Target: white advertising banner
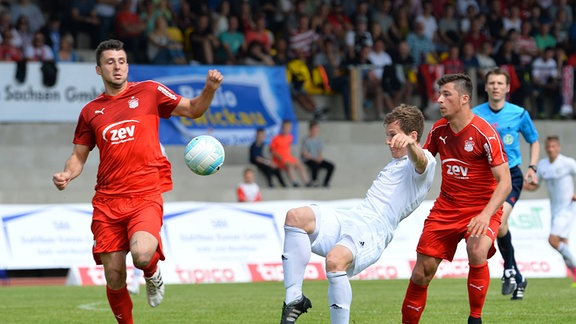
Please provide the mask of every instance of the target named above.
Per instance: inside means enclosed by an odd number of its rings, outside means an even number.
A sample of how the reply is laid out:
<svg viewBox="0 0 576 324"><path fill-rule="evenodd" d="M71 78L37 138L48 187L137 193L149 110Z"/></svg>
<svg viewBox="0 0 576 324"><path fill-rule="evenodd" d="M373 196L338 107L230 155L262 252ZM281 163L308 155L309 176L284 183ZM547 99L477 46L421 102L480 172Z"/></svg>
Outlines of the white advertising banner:
<svg viewBox="0 0 576 324"><path fill-rule="evenodd" d="M52 121L65 122L75 122L82 107L88 102L103 92L102 79L95 73L95 64L87 63L73 63L63 62L56 64L58 69L56 83L50 87L44 85L42 78L41 63L37 62L27 62L25 69L25 78L20 83L16 78L17 62L0 62L0 118L0 122L35 122L39 121L48 122Z"/></svg>
<svg viewBox="0 0 576 324"><path fill-rule="evenodd" d="M277 201L256 203L222 203L174 202L165 204L165 217L162 235L166 260L162 264L164 280L168 283L196 283L278 281L283 279L281 256L283 244L283 222L286 211L290 208L311 203L311 201ZM102 268L94 265L91 252L92 238L90 230L91 208L89 204L70 205L0 205L0 269L70 268L69 283L88 285L103 284ZM537 200L522 200L518 202L509 220L518 264L523 274L528 277L566 277L568 273L561 256L547 243L550 225L549 203L547 199ZM392 241L379 261L354 278L360 280L409 278L416 256L415 250L425 218L434 202L426 200L415 212L401 223ZM468 263L464 242L461 242L453 262L443 262L438 269L437 277L467 277ZM323 258L313 254L306 272L306 279L326 279ZM489 262L492 277L499 278L502 272L502 258L498 252ZM347 208L357 203L357 198L352 200L324 201L318 203ZM573 233L570 242L576 242ZM576 246L571 243L572 251Z"/></svg>

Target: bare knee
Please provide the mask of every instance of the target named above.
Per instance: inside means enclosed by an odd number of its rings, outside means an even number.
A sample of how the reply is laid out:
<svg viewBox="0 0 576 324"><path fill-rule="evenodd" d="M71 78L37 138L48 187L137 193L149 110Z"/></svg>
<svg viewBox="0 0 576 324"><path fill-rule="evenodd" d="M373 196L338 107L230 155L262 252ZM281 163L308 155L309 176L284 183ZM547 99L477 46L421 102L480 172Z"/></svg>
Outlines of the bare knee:
<svg viewBox="0 0 576 324"><path fill-rule="evenodd" d="M432 280L436 272L438 266L441 261L442 260L431 257L423 257L419 255L415 266L412 272L411 279L415 284L423 286L427 286Z"/></svg>
<svg viewBox="0 0 576 324"><path fill-rule="evenodd" d="M127 276L125 267L108 267L110 268L105 268L105 274L107 285L112 289L116 290L122 288L126 284L126 280Z"/></svg>
<svg viewBox="0 0 576 324"><path fill-rule="evenodd" d="M561 240L559 237L552 235L550 235L548 239L549 244L555 249L558 249L560 244Z"/></svg>
<svg viewBox="0 0 576 324"><path fill-rule="evenodd" d="M326 272L346 271L350 266L353 260L353 256L351 251L347 248L341 245L336 245L326 256Z"/></svg>
<svg viewBox="0 0 576 324"><path fill-rule="evenodd" d="M300 207L298 208L294 208L289 210L286 215L285 221L285 225L302 229L309 233L313 232L315 225L315 217L312 208L308 207Z"/></svg>

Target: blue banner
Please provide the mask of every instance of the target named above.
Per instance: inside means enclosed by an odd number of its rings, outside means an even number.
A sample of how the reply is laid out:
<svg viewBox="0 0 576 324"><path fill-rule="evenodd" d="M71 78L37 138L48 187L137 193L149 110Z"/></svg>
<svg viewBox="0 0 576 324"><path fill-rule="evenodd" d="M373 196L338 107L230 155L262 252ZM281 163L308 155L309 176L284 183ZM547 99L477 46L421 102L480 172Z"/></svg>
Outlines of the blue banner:
<svg viewBox="0 0 576 324"><path fill-rule="evenodd" d="M296 120L286 76L285 67L222 66L170 66L130 65L129 81L154 80L163 84L184 97L192 98L200 94L205 84L208 69L217 69L224 75L224 81L216 93L210 108L202 117L195 119L176 117L161 120L160 127L160 140L165 145L185 145L195 136L206 134L212 135L221 141L223 145L228 146L238 145L243 146L249 145L254 141L255 131L258 127L266 129L268 139L278 133L283 119L290 119L296 125ZM293 127L294 138L298 138L297 133L297 127Z"/></svg>

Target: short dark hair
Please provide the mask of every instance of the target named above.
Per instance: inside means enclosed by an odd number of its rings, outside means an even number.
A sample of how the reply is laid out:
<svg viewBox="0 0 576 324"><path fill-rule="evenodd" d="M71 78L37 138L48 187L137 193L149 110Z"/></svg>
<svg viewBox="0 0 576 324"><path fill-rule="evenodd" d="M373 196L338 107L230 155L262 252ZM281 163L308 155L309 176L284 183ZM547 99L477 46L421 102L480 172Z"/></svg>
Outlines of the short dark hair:
<svg viewBox="0 0 576 324"><path fill-rule="evenodd" d="M400 129L405 133L409 134L413 131L417 131L417 141L420 142L424 127L424 117L422 111L418 107L411 105L405 104L401 104L396 107L389 113L385 115L384 120L384 124L385 126L397 121L399 122Z"/></svg>
<svg viewBox="0 0 576 324"><path fill-rule="evenodd" d="M96 62L99 67L100 65L100 59L102 55L103 52L107 50L124 50L124 44L122 41L114 39L110 39L110 40L103 41L97 46L96 51Z"/></svg>
<svg viewBox="0 0 576 324"><path fill-rule="evenodd" d="M555 141L559 143L560 143L559 136L557 135L549 135L551 136L547 136L546 141Z"/></svg>
<svg viewBox="0 0 576 324"><path fill-rule="evenodd" d="M445 74L437 81L437 85L440 87L446 84L451 83L455 83L455 88L460 95L467 95L472 99L473 89L473 85L471 79L469 75L465 73L457 73L455 74Z"/></svg>
<svg viewBox="0 0 576 324"><path fill-rule="evenodd" d="M510 84L510 76L508 72L506 70L499 67L497 67L490 70L486 73L485 77L486 81L490 75L504 75L506 78L506 83L509 84Z"/></svg>

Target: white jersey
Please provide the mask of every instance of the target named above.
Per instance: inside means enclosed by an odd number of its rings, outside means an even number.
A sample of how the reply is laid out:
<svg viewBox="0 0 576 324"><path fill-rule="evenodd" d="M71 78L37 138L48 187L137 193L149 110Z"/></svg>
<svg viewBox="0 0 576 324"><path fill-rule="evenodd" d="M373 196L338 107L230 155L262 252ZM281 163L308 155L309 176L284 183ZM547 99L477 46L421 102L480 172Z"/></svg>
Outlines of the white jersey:
<svg viewBox="0 0 576 324"><path fill-rule="evenodd" d="M358 205L350 209L342 209L332 210L328 208L316 208L317 225L320 229L318 239L313 242L312 251L317 254L325 256L335 244L342 244L348 247L354 254L354 263L347 271L350 276L355 275L378 260L393 237L394 232L401 221L412 213L422 202L426 197L432 185L435 171L436 160L428 150L423 150L428 161L426 169L422 174L418 174L408 156L394 159L381 170L369 189L364 200Z"/></svg>
<svg viewBox="0 0 576 324"><path fill-rule="evenodd" d="M538 166L538 178L545 180L549 195L551 208L551 213L552 217L561 213L564 209L569 208L573 205L572 200L574 193L574 178L576 175L576 160L572 158L559 154L554 162L550 162L547 158L539 161Z"/></svg>
<svg viewBox="0 0 576 324"><path fill-rule="evenodd" d="M436 160L428 150L423 150L428 160L427 169L421 174L417 173L412 163L407 156L393 160L381 170L369 189L364 200L350 212L362 215L365 218L372 219L385 225L391 230L395 230L400 222L414 211L422 202L426 197L432 185Z"/></svg>

